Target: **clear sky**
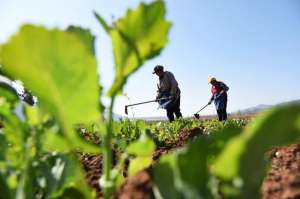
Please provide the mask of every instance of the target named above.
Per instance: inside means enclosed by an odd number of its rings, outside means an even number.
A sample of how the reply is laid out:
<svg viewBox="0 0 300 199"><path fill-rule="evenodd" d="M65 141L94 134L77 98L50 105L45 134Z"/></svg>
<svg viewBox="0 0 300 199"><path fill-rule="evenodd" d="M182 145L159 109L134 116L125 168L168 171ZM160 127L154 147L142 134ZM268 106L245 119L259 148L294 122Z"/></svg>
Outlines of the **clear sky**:
<svg viewBox="0 0 300 199"><path fill-rule="evenodd" d="M130 98L131 102L138 102L155 98L157 78L151 73L155 64L162 64L168 70L174 73L182 91L182 111L185 116L191 115L208 102L210 95L210 88L207 82L208 76L215 76L226 83L230 88L228 110L234 111L262 104L274 104L300 98L300 0L166 0L167 17L173 24L170 34L170 41L159 57L149 61L137 72L130 79L124 90ZM97 57L99 61L99 70L101 74L101 82L107 90L113 79L113 56L109 38L97 22L92 13L93 9L105 18L108 22L112 22L112 15L116 18L125 14L127 7L135 8L140 1L135 0L0 0L0 43L4 42L24 23L31 23L51 27L59 27L64 28L70 25L79 25L90 29L97 38L96 43ZM157 110L156 103L133 108L135 116L165 116L165 110ZM114 111L119 114L124 114L124 105L129 102L125 97L118 97ZM214 107L210 106L202 114L210 114L215 112Z"/></svg>

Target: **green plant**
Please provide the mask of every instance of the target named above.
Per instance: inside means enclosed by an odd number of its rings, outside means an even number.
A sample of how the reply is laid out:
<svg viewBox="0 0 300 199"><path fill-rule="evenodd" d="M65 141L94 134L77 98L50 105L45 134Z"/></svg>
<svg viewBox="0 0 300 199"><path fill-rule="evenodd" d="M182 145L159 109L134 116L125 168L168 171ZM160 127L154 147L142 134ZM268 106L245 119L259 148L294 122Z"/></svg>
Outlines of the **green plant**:
<svg viewBox="0 0 300 199"><path fill-rule="evenodd" d="M63 195L69 197L76 192L82 198L88 198L93 197L93 193L87 185L88 184L80 182L84 176L80 166L74 156L75 154L51 152L45 146L46 142L42 140L48 130L50 130L47 126L47 122L40 121L41 117L38 116L36 110L32 111L30 107L26 107L26 120L22 121L11 111L9 103L4 100L0 105L0 114L3 118L3 127L1 135L2 139L1 145L0 172L1 187L0 198L37 198L41 196L48 198L58 198ZM55 144L60 148L59 143Z"/></svg>
<svg viewBox="0 0 300 199"><path fill-rule="evenodd" d="M154 152L155 148L155 144L154 143L146 134L142 134L142 136L136 141L130 144L127 148L127 153L130 155L134 155L135 157L130 163L128 171L129 172L129 176L133 176L134 175L139 171L147 168L151 165L152 161L152 156Z"/></svg>
<svg viewBox="0 0 300 199"><path fill-rule="evenodd" d="M39 113L36 117L38 127L34 128L27 120L23 123L12 114L3 114L5 136L10 129L15 136L17 131L20 135L16 140L20 149L15 145L11 148L13 153L17 149L22 156L19 166L21 168L20 181L17 186L13 188L19 198L32 198L34 195L26 195L24 191L29 184L34 191L33 183L29 177L32 162L43 157L35 153L31 155L30 151L34 151L40 148L36 143L42 142L44 153L48 150L55 150L61 153L68 153L71 157L72 151L77 150L92 152L100 152L100 148L82 139L76 131L75 125L82 124L90 125L97 123L107 128L101 128L104 160L104 176L100 183L104 189L105 197L109 198L114 188L114 178L111 174L111 138L114 127L112 112L116 96L121 91L129 76L141 67L145 61L159 54L167 42L167 36L171 23L165 20L165 9L163 1L156 1L149 4L141 3L137 10L128 10L126 16L116 21L110 26L97 14L95 14L100 23L111 37L113 45L116 75L115 80L108 93L111 99L107 121L102 121L102 105L98 98L101 93L99 89L94 48L94 38L88 30L78 27L70 26L67 30L49 29L32 25L25 25L21 27L20 31L7 42L0 47L0 62L6 74L13 78L22 80L27 87L39 98L37 108ZM70 187L62 189L61 195L70 194L77 190ZM44 126L43 120L45 116L54 123L50 127ZM4 179L1 183L8 187L7 193L11 193L8 186ZM10 100L9 95L5 93L5 99ZM63 160L63 164L67 164L68 160ZM54 197L54 192L48 197ZM83 196L89 198L91 194ZM40 140L47 140L46 143ZM9 123L10 119L14 123ZM32 194L36 194L33 190Z"/></svg>
<svg viewBox="0 0 300 199"><path fill-rule="evenodd" d="M110 88L108 94L111 98L111 102L109 108L109 116L107 126L107 130L104 136L104 177L102 185L105 189L105 194L107 198L110 193L111 185L110 181L111 157L111 153L110 149L112 130L113 130L112 113L115 99L118 93L121 92L124 85L129 76L139 68L140 68L145 61L159 54L167 42L167 36L171 24L165 20L165 10L163 1L156 1L148 5L143 3L142 2L136 10L128 10L126 16L114 22L112 26L108 25L102 17L95 13L95 15L102 26L110 36L112 41L114 54L115 66L115 79L113 84Z"/></svg>
<svg viewBox="0 0 300 199"><path fill-rule="evenodd" d="M238 119L229 120L224 123L214 120L180 119L172 123L163 122L148 124L142 121L125 120L118 122L113 120L113 110L115 99L122 90L128 78L148 60L158 55L167 43L171 23L165 20L165 8L162 0L147 4L141 3L137 9L128 11L126 15L109 26L99 14L94 14L112 40L115 65L115 79L107 93L111 100L108 109L108 118L103 118L102 92L97 73L97 63L94 48L94 37L89 30L71 26L65 30L52 29L31 25L25 25L6 43L0 46L0 54L1 74L16 79L20 79L38 98L38 104L34 107L24 106L24 118L19 117L12 111L18 102L18 97L10 87L0 83L0 198L94 198L95 194L84 181L84 174L76 156L78 152L102 153L104 158L103 166L104 170L100 183L106 198L110 198L113 192L124 180L122 174L126 159L129 159L129 175L131 176L153 164L152 159L156 146L170 146L176 142L181 132L200 128L203 133L182 148L171 151L160 159L153 167L155 185L162 198L217 198L221 195L232 198L259 198L259 187L266 171L268 163L264 158L264 153L272 147L293 142L299 138L300 130L300 107L295 105L271 109L252 121L250 126L244 127L250 121ZM115 143L120 151L120 159L116 167L112 168L112 148ZM91 141L83 139L88 133Z"/></svg>
<svg viewBox="0 0 300 199"><path fill-rule="evenodd" d="M289 105L291 106L280 107L269 110L257 117L248 127L244 128L245 123L238 120L232 120L222 125L223 127L216 131L206 134L184 148L166 156L162 157L161 161L154 167L154 180L158 187L159 193L165 198L204 198L218 198L222 197L235 198L259 198L259 188L265 175L266 170L269 162L264 158L264 154L273 147L290 143L297 141L300 136L300 107L296 105Z"/></svg>
<svg viewBox="0 0 300 199"><path fill-rule="evenodd" d="M298 140L300 136L300 105L290 105L272 109L264 113L243 132L243 134L236 136L227 143L224 149L213 165L214 173L222 178L229 180L240 179L242 183L241 190L241 197L246 198L259 198L259 189L266 171L268 163L264 157L264 154L273 147L282 145L294 142Z"/></svg>

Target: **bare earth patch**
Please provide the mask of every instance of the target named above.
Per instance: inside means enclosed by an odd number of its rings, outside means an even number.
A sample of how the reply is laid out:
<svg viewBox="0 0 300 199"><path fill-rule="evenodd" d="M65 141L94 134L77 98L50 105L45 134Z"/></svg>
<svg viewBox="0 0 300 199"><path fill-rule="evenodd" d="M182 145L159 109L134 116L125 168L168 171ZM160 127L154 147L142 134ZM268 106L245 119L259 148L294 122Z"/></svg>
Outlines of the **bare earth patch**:
<svg viewBox="0 0 300 199"><path fill-rule="evenodd" d="M277 148L270 153L271 157L271 168L267 175L262 185L261 190L263 199L300 199L300 143L288 146Z"/></svg>

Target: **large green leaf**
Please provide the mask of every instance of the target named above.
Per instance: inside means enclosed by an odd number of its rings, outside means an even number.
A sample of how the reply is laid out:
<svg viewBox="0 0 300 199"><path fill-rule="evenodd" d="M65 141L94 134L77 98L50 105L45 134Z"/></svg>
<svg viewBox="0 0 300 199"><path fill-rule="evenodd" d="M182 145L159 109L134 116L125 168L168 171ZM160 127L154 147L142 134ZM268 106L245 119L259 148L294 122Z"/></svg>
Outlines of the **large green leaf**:
<svg viewBox="0 0 300 199"><path fill-rule="evenodd" d="M6 98L4 99L11 103L15 103L18 99L18 97L16 93L11 89L5 85L1 85L1 82L0 85L0 99Z"/></svg>
<svg viewBox="0 0 300 199"><path fill-rule="evenodd" d="M43 157L36 159L31 160L26 171L23 186L19 183L20 184L18 192L20 197L27 198L35 198L36 192L43 198L63 198L86 199L90 199L95 198L95 194L87 184L88 183L84 180L84 174L83 170L76 159L71 155L52 155L48 154ZM74 195L72 194L77 193Z"/></svg>
<svg viewBox="0 0 300 199"><path fill-rule="evenodd" d="M154 143L146 134L142 134L139 140L136 141L132 143L128 146L127 151L129 154L137 156L136 157L136 158L130 161L129 170L129 176L133 176L134 175L138 172L149 167L151 165L152 161L152 156L154 152L155 148L155 144Z"/></svg>
<svg viewBox="0 0 300 199"><path fill-rule="evenodd" d="M74 158L72 154L56 155L52 155L53 153L44 154L41 148L38 144L41 140L41 132L37 132L33 136L34 126L37 122L32 118L29 120L32 127L30 128L11 112L9 105L6 103L0 105L0 116L3 117L4 127L0 136L1 140L0 143L1 148L0 153L0 164L1 162L4 169L9 170L7 178L12 176L15 171L21 178L16 181L17 190L17 194L16 198L35 198L36 193L42 194L44 198L67 198L67 196L75 192L77 193L76 198L94 198L93 193L83 180L84 178L84 173L79 162ZM4 198L8 198L7 192L14 196L14 192L10 192L9 188L13 191L15 191L16 187L6 185L6 181L0 177L0 184L2 184L3 188L0 192L0 199L2 194ZM63 143L59 143L55 143L58 147L54 149L61 148ZM27 112L29 108L32 111L37 108L27 107ZM37 113L31 112L31 117ZM43 154L43 156L39 156L39 154Z"/></svg>
<svg viewBox="0 0 300 199"><path fill-rule="evenodd" d="M175 182L179 180L176 179L178 178L175 173L175 169L177 164L177 160L176 156L172 155L174 156L164 156L162 160L159 164L155 165L154 170L154 180L160 193L163 197L161 198L166 198L166 199L170 198L175 199L179 199L183 198L183 196L179 189L178 191L176 185L175 187Z"/></svg>
<svg viewBox="0 0 300 199"><path fill-rule="evenodd" d="M242 192L242 196L239 198L259 198L259 188L265 175L268 161L264 158L264 154L272 147L287 144L296 141L300 136L300 129L297 123L300 118L300 106L293 105L278 108L270 110L261 115L252 125L247 128L245 132L234 138L229 142L217 160L213 167L213 171L219 176L228 179L241 178L243 183Z"/></svg>
<svg viewBox="0 0 300 199"><path fill-rule="evenodd" d="M152 157L138 157L130 161L130 164L128 170L129 176L133 176L138 173L138 172L147 168L151 166L152 161Z"/></svg>
<svg viewBox="0 0 300 199"><path fill-rule="evenodd" d="M31 25L23 25L17 35L13 36L9 41L1 47L0 56L1 63L5 72L17 79L22 80L27 87L37 96L41 106L57 118L63 129L66 137L73 141L78 139L72 131L74 123L88 123L95 122L100 120L99 105L99 93L98 80L95 57L91 49L93 39L86 39L88 34L86 31L81 32L79 28L68 30L70 31L61 31L57 29L49 30L44 28Z"/></svg>
<svg viewBox="0 0 300 199"><path fill-rule="evenodd" d="M169 38L167 38L171 23L165 20L165 7L163 1L155 1L154 3L148 4L141 3L136 10L128 10L126 16L118 20L114 23L113 27L109 27L103 18L96 14L96 17L105 30L110 34L112 40L115 63L115 80L109 92L110 95L114 95L121 90L130 74L134 72L147 60L159 54L166 44Z"/></svg>
<svg viewBox="0 0 300 199"><path fill-rule="evenodd" d="M8 101L11 103L13 103L17 101L18 100L18 96L14 88L11 87L11 81L6 77L2 75L0 75L0 100L2 96L3 97Z"/></svg>
<svg viewBox="0 0 300 199"><path fill-rule="evenodd" d="M23 163L25 154L24 151L26 139L27 139L29 135L28 132L28 125L20 120L16 115L12 112L11 105L6 102L0 102L0 116L2 119L3 125L3 129L1 129L2 133L5 138L5 142L3 148L0 149L3 157L4 157L6 163L7 162L8 162L12 165L17 167L21 167Z"/></svg>
<svg viewBox="0 0 300 199"><path fill-rule="evenodd" d="M0 195L0 199L11 199L13 198L11 194L11 191L8 186L6 180L2 175L0 172L0 188L1 186Z"/></svg>
<svg viewBox="0 0 300 199"><path fill-rule="evenodd" d="M207 143L209 146L210 161L209 163L213 162L217 156L218 155L222 152L224 148L231 139L236 136L241 134L243 130L244 129L233 122L235 121L228 120L225 126L221 129L215 130L215 132L209 134L208 140L211 142Z"/></svg>
<svg viewBox="0 0 300 199"><path fill-rule="evenodd" d="M158 165L155 165L154 170L154 174L155 182L164 198L212 198L212 188L217 188L209 186L210 176L210 169L209 164L214 161L216 156L220 153L228 141L233 137L241 133L242 129L233 121L228 121L223 129L216 130L208 136L203 135L194 142L190 144L184 149L170 155L163 156Z"/></svg>
<svg viewBox="0 0 300 199"><path fill-rule="evenodd" d="M89 29L84 29L80 27L74 26L69 26L66 31L77 34L82 41L90 51L94 54L95 54L95 48L94 44L95 38L91 33Z"/></svg>
<svg viewBox="0 0 300 199"><path fill-rule="evenodd" d="M210 194L208 188L208 171L207 167L208 149L208 139L202 138L196 141L185 148L171 155L163 156L159 163L154 167L154 180L160 192L164 198L184 198L188 199L189 198L193 199L202 198L209 198Z"/></svg>
<svg viewBox="0 0 300 199"><path fill-rule="evenodd" d="M2 118L1 121L0 126L1 124L0 131L0 164L3 163L5 164L6 162L6 155L8 148L8 143L5 134L3 133L3 129L5 121L4 122ZM9 199L13 198L7 182L7 178L2 173L3 168L0 168L0 188L1 186L0 195L0 199ZM0 99L0 115L1 119L3 116L1 112L5 112L11 109L10 108L10 107L5 100L1 99L1 96Z"/></svg>
<svg viewBox="0 0 300 199"><path fill-rule="evenodd" d="M130 154L142 157L146 157L149 156L151 157L155 149L155 145L153 141L145 134L142 134L138 140L130 144L127 149L127 152Z"/></svg>
<svg viewBox="0 0 300 199"><path fill-rule="evenodd" d="M47 191L49 191L45 193L51 194L51 198L75 198L86 199L95 197L94 191L88 186L86 181L84 181L85 175L82 167L78 161L71 155L60 155L55 157L51 158L52 160L47 163L40 172L40 174L46 176L47 182ZM76 197L70 197L74 193L78 193ZM50 169L51 173L49 173L49 167L53 167ZM45 171L48 170L48 173ZM47 173L47 176L44 174ZM59 173L60 175L58 179Z"/></svg>

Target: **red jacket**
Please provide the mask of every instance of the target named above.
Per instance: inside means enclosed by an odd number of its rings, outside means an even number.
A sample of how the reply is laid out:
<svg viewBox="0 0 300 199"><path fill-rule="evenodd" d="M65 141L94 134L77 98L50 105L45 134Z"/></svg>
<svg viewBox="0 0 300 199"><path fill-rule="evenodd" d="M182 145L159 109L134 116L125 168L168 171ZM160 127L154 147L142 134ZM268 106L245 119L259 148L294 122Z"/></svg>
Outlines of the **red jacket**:
<svg viewBox="0 0 300 199"><path fill-rule="evenodd" d="M228 86L222 82L217 81L217 82L214 86L213 84L211 89L212 95L219 94L223 89L226 93L229 89Z"/></svg>

